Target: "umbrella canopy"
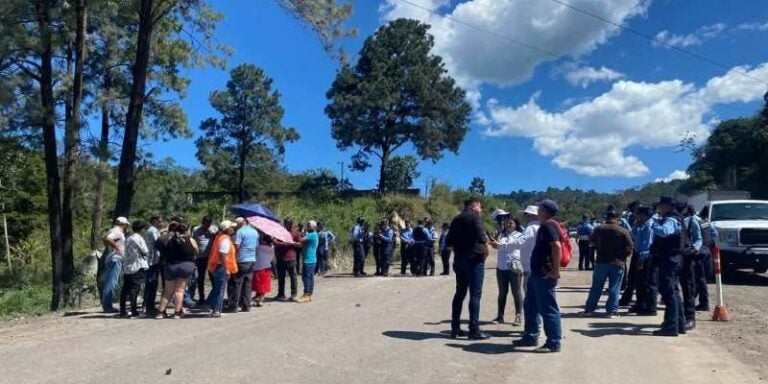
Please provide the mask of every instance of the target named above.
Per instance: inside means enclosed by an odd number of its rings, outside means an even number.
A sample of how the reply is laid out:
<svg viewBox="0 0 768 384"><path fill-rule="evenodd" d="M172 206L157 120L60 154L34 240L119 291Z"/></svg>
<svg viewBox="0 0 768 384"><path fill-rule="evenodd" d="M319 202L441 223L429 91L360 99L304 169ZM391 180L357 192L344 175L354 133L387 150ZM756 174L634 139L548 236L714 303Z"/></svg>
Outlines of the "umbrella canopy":
<svg viewBox="0 0 768 384"><path fill-rule="evenodd" d="M276 222L266 218L258 216L252 216L247 218L248 222L260 231L273 238L283 242L292 243L293 239L289 231L284 228L283 226Z"/></svg>
<svg viewBox="0 0 768 384"><path fill-rule="evenodd" d="M266 207L260 204L256 203L242 203L231 206L231 211L235 214L242 217L247 218L255 216L266 218L275 222L280 223L280 220L277 215L272 211Z"/></svg>

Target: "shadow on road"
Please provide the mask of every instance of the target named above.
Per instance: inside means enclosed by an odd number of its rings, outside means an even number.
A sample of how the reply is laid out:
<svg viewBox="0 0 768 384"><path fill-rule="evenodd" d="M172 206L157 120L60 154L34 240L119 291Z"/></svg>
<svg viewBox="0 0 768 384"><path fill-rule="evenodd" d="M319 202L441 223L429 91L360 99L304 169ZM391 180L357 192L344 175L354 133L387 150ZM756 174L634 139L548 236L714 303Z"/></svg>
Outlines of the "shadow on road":
<svg viewBox="0 0 768 384"><path fill-rule="evenodd" d="M434 325L451 324L451 320L442 320L444 321L434 322L426 322L422 324L426 325ZM478 323L482 326L483 325L489 325L493 324L493 322L485 321L481 321ZM463 320L462 319L461 324L468 324L468 320Z"/></svg>
<svg viewBox="0 0 768 384"><path fill-rule="evenodd" d="M658 329L659 325L657 324L638 324L618 322L611 323L590 323L589 325L590 329L585 330L575 329L571 331L589 337L620 336L652 336L652 330Z"/></svg>
<svg viewBox="0 0 768 384"><path fill-rule="evenodd" d="M446 339L450 338L449 332L441 333L420 332L416 331L386 331L381 334L388 337L407 340L418 341L422 341L432 339Z"/></svg>
<svg viewBox="0 0 768 384"><path fill-rule="evenodd" d="M493 355L494 354L517 353L534 353L530 350L518 349L510 343L499 344L489 343L474 343L466 344L450 343L445 345L454 348L458 348L468 352Z"/></svg>

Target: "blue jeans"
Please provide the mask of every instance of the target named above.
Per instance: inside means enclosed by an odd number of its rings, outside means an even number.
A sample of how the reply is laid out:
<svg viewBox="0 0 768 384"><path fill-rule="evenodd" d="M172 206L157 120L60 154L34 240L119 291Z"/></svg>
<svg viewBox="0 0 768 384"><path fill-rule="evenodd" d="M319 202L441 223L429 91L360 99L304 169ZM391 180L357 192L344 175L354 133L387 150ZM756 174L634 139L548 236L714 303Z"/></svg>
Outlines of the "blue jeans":
<svg viewBox="0 0 768 384"><path fill-rule="evenodd" d="M454 264L454 271L456 275L456 291L452 303L452 318L451 325L452 331L458 331L460 328L460 321L463 303L468 291L470 295L469 306L469 328L470 332L479 332L479 319L480 305L484 275L484 262L480 259L465 257L456 257Z"/></svg>
<svg viewBox="0 0 768 384"><path fill-rule="evenodd" d="M118 285L122 270L122 259L119 257L113 257L107 261L107 270L105 274L105 280L101 300L102 309L107 310L113 308L113 300L116 289Z"/></svg>
<svg viewBox="0 0 768 384"><path fill-rule="evenodd" d="M526 294L524 301L524 307L525 325L524 329L523 340L529 342L534 343L538 340L540 324L540 316L543 321L544 331L547 337L546 346L554 348L560 347L562 336L560 311L556 299L555 289L557 285L557 280L544 277L537 274L533 274L528 278Z"/></svg>
<svg viewBox="0 0 768 384"><path fill-rule="evenodd" d="M313 264L304 264L302 271L302 280L304 287L304 295L312 295L314 291L314 276L316 264L312 263Z"/></svg>
<svg viewBox="0 0 768 384"><path fill-rule="evenodd" d="M606 305L606 313L617 313L619 309L619 298L621 285L624 272L623 268L609 263L596 263L594 267L592 284L586 304L585 312L594 312L597 307L606 279L609 281L609 293Z"/></svg>
<svg viewBox="0 0 768 384"><path fill-rule="evenodd" d="M212 287L207 300L209 304L214 312L221 312L224 296L226 291L225 288L227 284L228 276L223 266L219 265L213 272Z"/></svg>

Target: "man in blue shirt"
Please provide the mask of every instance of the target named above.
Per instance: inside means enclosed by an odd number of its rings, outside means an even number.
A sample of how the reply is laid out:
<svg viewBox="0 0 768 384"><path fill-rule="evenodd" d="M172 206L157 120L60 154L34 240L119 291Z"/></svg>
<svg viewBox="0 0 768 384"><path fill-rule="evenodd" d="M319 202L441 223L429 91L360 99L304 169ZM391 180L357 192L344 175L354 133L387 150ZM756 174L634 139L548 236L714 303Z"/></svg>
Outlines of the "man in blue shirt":
<svg viewBox="0 0 768 384"><path fill-rule="evenodd" d="M683 305L686 322L686 331L695 328L696 287L695 272L696 264L700 257L700 251L703 244L702 233L699 220L695 213L693 207L687 204L680 204L677 209L682 213L683 219L682 233L683 237L683 266L680 276L680 284L682 288L683 300Z"/></svg>
<svg viewBox="0 0 768 384"><path fill-rule="evenodd" d="M401 275L405 276L408 265L410 264L411 268L411 273L414 274L415 269L413 261L413 232L412 225L410 221L405 221L405 229L402 230L400 234L401 248Z"/></svg>
<svg viewBox="0 0 768 384"><path fill-rule="evenodd" d="M228 282L229 311L233 312L237 312L241 310L244 312L249 312L251 308L251 293L253 270L256 260L256 253L259 242L259 233L255 228L246 222L237 230L234 241L237 250L236 254L238 270L235 276L231 277Z"/></svg>
<svg viewBox="0 0 768 384"><path fill-rule="evenodd" d="M651 248L653 256L658 262L659 268L659 291L665 304L664 320L659 330L652 332L658 336L676 336L686 333L682 299L679 287L679 273L682 267L682 241L681 225L678 219L678 214L675 209L676 203L675 199L668 197L662 197L657 207L658 215L654 216L651 228L654 235L653 243Z"/></svg>
<svg viewBox="0 0 768 384"><path fill-rule="evenodd" d="M336 237L333 233L325 228L323 223L319 222L317 224L318 243L317 252L317 261L316 274L325 275L329 269L329 258L331 247L334 244Z"/></svg>
<svg viewBox="0 0 768 384"><path fill-rule="evenodd" d="M634 213L635 223L632 232L634 244L633 258L636 266L631 272L635 274L636 303L628 312L648 316L655 316L657 306L658 284L654 281L658 280L658 267L653 265L651 259L650 251L653 240L652 223L652 208L648 206L639 206Z"/></svg>
<svg viewBox="0 0 768 384"><path fill-rule="evenodd" d="M578 270L591 270L593 260L590 256L592 251L590 245L590 239L594 231L594 226L590 223L588 215L584 215L580 224L577 228L578 245L579 253L579 261Z"/></svg>
<svg viewBox="0 0 768 384"><path fill-rule="evenodd" d="M429 240L427 243L425 258L426 266L424 271L426 276L428 269L430 276L434 276L435 271L434 248L435 242L438 238L438 233L431 219L425 217L425 228L429 236Z"/></svg>
<svg viewBox="0 0 768 384"><path fill-rule="evenodd" d="M363 229L364 220L362 217L358 217L355 225L352 230L351 239L353 250L353 273L355 277L361 277L365 275L364 268L364 262L365 254L363 246L365 235L366 235Z"/></svg>

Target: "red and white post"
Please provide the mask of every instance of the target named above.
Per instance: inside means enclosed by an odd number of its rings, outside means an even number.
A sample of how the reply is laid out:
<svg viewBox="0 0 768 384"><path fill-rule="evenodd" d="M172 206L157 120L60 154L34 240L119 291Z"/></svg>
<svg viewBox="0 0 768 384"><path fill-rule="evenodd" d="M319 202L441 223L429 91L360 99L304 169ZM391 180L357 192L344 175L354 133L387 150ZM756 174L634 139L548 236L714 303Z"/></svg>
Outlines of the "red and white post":
<svg viewBox="0 0 768 384"><path fill-rule="evenodd" d="M712 318L713 321L730 321L730 315L726 305L725 306L721 273L721 264L720 251L719 247L715 246L712 249L713 261L717 292L717 304L715 307Z"/></svg>

